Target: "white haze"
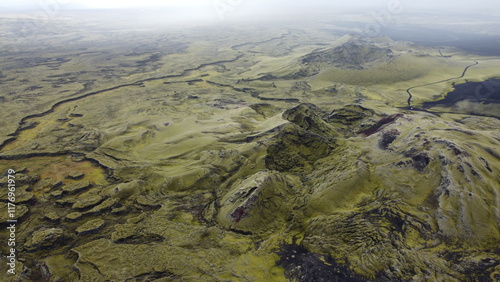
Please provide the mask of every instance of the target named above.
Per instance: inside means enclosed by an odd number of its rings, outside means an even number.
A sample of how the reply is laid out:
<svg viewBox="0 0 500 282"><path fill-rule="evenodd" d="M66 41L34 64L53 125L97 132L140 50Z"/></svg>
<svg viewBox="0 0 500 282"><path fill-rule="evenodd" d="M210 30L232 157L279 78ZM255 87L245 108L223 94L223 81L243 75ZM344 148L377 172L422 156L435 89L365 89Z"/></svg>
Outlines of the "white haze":
<svg viewBox="0 0 500 282"><path fill-rule="evenodd" d="M374 24L384 28L388 22L394 27L397 23L411 24L414 17L422 19L422 13L429 12L434 14L426 24L431 25L435 23L432 17L441 17L448 18L452 15L454 28L459 29L462 21L470 21L472 17L477 22L481 22L485 17L489 19L488 24L500 22L500 0L455 1L447 0L342 0L311 0L307 1L287 0L15 0L0 0L0 15L8 13L14 13L18 16L29 17L39 20L63 20L77 12L83 12L91 18L105 18L112 22L126 22L137 27L144 26L204 25L208 23L213 23L228 26L235 21L245 22L263 22L284 19L297 21L304 20L336 20L338 16L357 15L352 21L356 21L366 24ZM480 31L486 30L481 27Z"/></svg>
<svg viewBox="0 0 500 282"><path fill-rule="evenodd" d="M95 9L159 9L180 8L204 11L208 18L221 10L230 11L234 15L256 14L280 14L293 11L305 11L310 12L314 9L320 10L325 8L336 9L364 10L369 9L386 9L390 6L400 5L403 11L409 13L413 11L424 10L447 13L473 12L500 13L500 1L496 0L455 1L449 0L419 0L415 1L407 0L313 0L306 1L288 0L167 0L15 0L0 0L0 10L38 10Z"/></svg>

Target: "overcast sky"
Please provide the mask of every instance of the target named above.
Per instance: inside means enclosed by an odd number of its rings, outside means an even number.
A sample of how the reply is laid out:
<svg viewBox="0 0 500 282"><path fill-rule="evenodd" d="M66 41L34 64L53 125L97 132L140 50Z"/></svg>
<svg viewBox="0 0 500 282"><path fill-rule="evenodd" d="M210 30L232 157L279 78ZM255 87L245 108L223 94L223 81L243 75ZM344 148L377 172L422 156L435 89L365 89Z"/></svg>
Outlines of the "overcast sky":
<svg viewBox="0 0 500 282"><path fill-rule="evenodd" d="M64 10L85 9L118 9L125 8L140 9L144 12L148 9L155 11L165 11L163 18L169 18L170 22L210 21L224 19L243 19L248 18L253 19L261 16L271 18L294 16L298 15L311 17L318 11L323 13L342 12L347 9L364 13L373 13L378 12L382 15L392 15L411 16L413 12L417 12L423 9L431 12L442 13L443 15L460 13L467 14L485 13L491 15L500 16L500 0L476 0L472 1L458 0L319 0L300 1L296 0L0 0L0 11L20 10L30 12L44 12L50 17L57 15L62 15Z"/></svg>
<svg viewBox="0 0 500 282"><path fill-rule="evenodd" d="M442 9L447 7L452 8L460 8L466 11L471 8L476 9L483 9L486 11L491 11L500 8L500 1L496 0L476 0L472 1L458 0L418 0L414 1L410 0L310 0L306 1L288 0L186 0L0 0L0 8L21 8L19 7L34 9L44 6L58 5L62 8L119 8L173 6L203 8L209 6L213 6L214 3L231 6L250 5L255 7L259 6L263 9L270 7L282 6L315 5L325 4L333 6L345 7L345 6L362 8L371 7L383 7L395 3L400 2L405 6L409 8L425 8L430 9L437 8Z"/></svg>

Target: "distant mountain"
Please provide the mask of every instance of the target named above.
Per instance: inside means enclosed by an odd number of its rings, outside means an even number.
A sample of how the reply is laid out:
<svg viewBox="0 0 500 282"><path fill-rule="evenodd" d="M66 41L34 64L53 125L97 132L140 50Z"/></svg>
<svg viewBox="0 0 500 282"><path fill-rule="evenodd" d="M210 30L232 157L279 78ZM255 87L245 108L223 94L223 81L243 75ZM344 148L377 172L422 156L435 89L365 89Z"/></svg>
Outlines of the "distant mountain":
<svg viewBox="0 0 500 282"><path fill-rule="evenodd" d="M388 48L381 48L376 46L373 42L366 38L358 35L347 35L340 38L334 45L334 46L324 50L313 52L302 57L300 63L306 68L310 69L314 73L333 66L342 69L353 69L358 70L372 67L381 63L386 63L392 61L396 57L392 50Z"/></svg>
<svg viewBox="0 0 500 282"><path fill-rule="evenodd" d="M287 65L279 67L275 70L262 76L260 80L293 79L310 78L309 82L313 84L317 83L321 84L335 82L356 85L384 84L408 80L427 74L430 68L447 67L449 63L426 54L406 52L390 47L399 44L386 37L371 39L358 35L347 35L338 39L325 48L317 49L294 60Z"/></svg>

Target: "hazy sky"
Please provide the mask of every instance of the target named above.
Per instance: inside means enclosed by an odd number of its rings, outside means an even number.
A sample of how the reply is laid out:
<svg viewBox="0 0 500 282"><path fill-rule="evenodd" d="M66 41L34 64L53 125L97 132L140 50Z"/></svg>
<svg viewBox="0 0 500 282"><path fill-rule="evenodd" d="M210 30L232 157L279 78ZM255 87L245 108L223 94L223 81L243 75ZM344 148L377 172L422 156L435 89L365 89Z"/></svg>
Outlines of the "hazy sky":
<svg viewBox="0 0 500 282"><path fill-rule="evenodd" d="M57 5L61 8L74 8L78 7L83 8L122 8L143 7L174 6L203 8L208 6L212 6L216 3L235 7L242 5L260 6L263 10L269 7L284 6L311 5L316 5L325 4L333 6L345 6L362 8L371 7L384 7L392 3L399 2L409 8L443 9L447 7L452 8L460 8L466 11L471 8L482 9L489 11L500 8L500 1L496 0L476 0L472 1L458 0L443 0L439 1L433 0L353 0L311 0L307 1L287 0L185 0L13 0L0 0L0 9L3 8L21 7L35 9L41 6L46 6Z"/></svg>
<svg viewBox="0 0 500 282"><path fill-rule="evenodd" d="M316 10L323 13L342 12L348 9L365 13L369 12L373 13L377 12L382 15L394 15L411 16L412 12L417 13L423 9L445 15L460 13L469 14L477 12L500 16L500 0L477 0L471 1L459 0L331 0L227 0L0 0L0 12L14 9L32 12L44 12L48 17L56 18L55 15L61 15L64 10L83 9L130 8L135 9L153 9L153 11L165 11L165 18L169 18L170 22L209 21L231 19L235 20L248 18L253 19L261 16L271 18L294 16L314 16Z"/></svg>

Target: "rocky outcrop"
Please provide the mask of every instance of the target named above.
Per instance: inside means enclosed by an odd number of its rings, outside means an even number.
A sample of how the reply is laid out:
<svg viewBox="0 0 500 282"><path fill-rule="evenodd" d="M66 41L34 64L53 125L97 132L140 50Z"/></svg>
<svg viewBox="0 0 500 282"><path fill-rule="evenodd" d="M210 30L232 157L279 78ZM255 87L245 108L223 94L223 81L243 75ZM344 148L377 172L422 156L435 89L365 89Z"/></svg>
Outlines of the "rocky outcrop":
<svg viewBox="0 0 500 282"><path fill-rule="evenodd" d="M102 212L110 209L116 204L119 202L119 199L115 198L110 198L103 201L103 202L84 213L87 214L93 214Z"/></svg>
<svg viewBox="0 0 500 282"><path fill-rule="evenodd" d="M72 212L68 214L67 214L65 218L66 218L67 221L71 221L71 222L79 220L84 216L84 214L80 212Z"/></svg>
<svg viewBox="0 0 500 282"><path fill-rule="evenodd" d="M303 129L310 132L323 137L332 137L339 136L335 129L322 119L321 112L316 105L312 104L302 104L285 111L283 114L283 118L299 126Z"/></svg>
<svg viewBox="0 0 500 282"><path fill-rule="evenodd" d="M379 147L382 149L387 150L390 144L394 142L398 137L400 134L400 132L396 129L390 129L392 130L384 131L380 140L379 141Z"/></svg>
<svg viewBox="0 0 500 282"><path fill-rule="evenodd" d="M292 281L326 281L339 282L343 281L358 282L366 281L366 278L353 272L347 267L338 263L331 257L308 251L306 248L296 245L292 245L284 244L279 252L280 258L276 263L285 269L285 275Z"/></svg>
<svg viewBox="0 0 500 282"><path fill-rule="evenodd" d="M56 247L56 245L62 242L64 238L64 233L62 229L58 228L50 228L46 229L42 229L35 231L32 235L30 239L26 244L26 248L31 251L34 251L38 249L50 249Z"/></svg>
<svg viewBox="0 0 500 282"><path fill-rule="evenodd" d="M75 180L78 180L84 177L84 174L81 172L77 171L74 171L70 172L67 176L67 178Z"/></svg>
<svg viewBox="0 0 500 282"><path fill-rule="evenodd" d="M217 218L219 224L226 228L249 233L263 233L270 232L286 224L287 220L297 201L298 189L297 185L287 177L275 171L261 171L245 179L236 181L226 195L221 198L218 210L219 210Z"/></svg>
<svg viewBox="0 0 500 282"><path fill-rule="evenodd" d="M51 222L57 222L59 221L61 217L56 213L52 211L51 212L47 212L44 217L44 219L45 219Z"/></svg>
<svg viewBox="0 0 500 282"><path fill-rule="evenodd" d="M129 182L121 183L115 185L111 185L103 189L100 193L101 196L106 197L116 198L117 199L124 200L128 198L134 194L139 192L140 190L141 185L144 185L144 181L138 180L134 180Z"/></svg>
<svg viewBox="0 0 500 282"><path fill-rule="evenodd" d="M338 123L352 127L356 125L363 120L370 117L374 115L374 111L363 107L358 105L349 105L337 110L332 111L325 119L328 123Z"/></svg>
<svg viewBox="0 0 500 282"><path fill-rule="evenodd" d="M308 170L314 162L330 154L337 145L334 138L339 135L335 128L329 125L321 116L321 112L314 104L301 104L283 113L283 118L289 120L291 124L286 124L280 128L277 135L269 143L265 159L266 167L273 170L286 171L296 169L303 169Z"/></svg>
<svg viewBox="0 0 500 282"><path fill-rule="evenodd" d="M75 209L79 210L80 209L84 209L92 207L102 202L105 199L100 195L81 195L78 198L73 204L72 208Z"/></svg>
<svg viewBox="0 0 500 282"><path fill-rule="evenodd" d="M267 168L272 170L285 171L301 169L310 170L314 162L330 154L336 145L331 139L311 133L293 124L287 124L281 128L281 130L277 136L270 142L265 159L265 163Z"/></svg>
<svg viewBox="0 0 500 282"><path fill-rule="evenodd" d="M76 233L79 235L84 235L90 233L96 232L102 228L105 224L105 221L101 219L94 219L86 222L80 226L76 229Z"/></svg>
<svg viewBox="0 0 500 282"><path fill-rule="evenodd" d="M82 191L87 189L91 187L91 183L88 181L79 181L77 182L62 186L62 190L66 193L71 194L75 194Z"/></svg>

